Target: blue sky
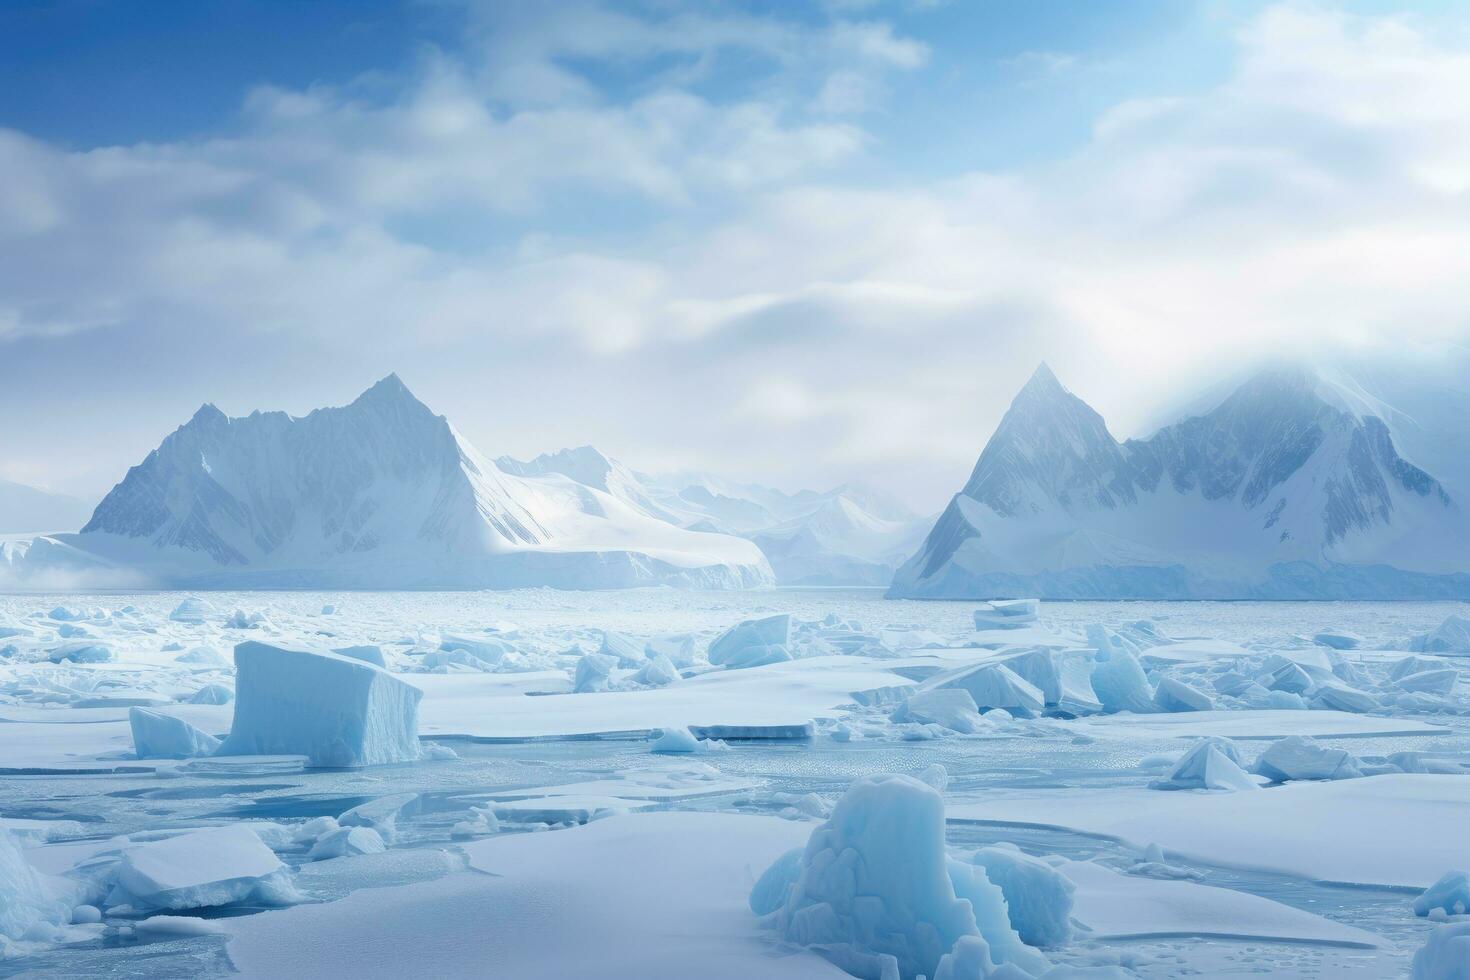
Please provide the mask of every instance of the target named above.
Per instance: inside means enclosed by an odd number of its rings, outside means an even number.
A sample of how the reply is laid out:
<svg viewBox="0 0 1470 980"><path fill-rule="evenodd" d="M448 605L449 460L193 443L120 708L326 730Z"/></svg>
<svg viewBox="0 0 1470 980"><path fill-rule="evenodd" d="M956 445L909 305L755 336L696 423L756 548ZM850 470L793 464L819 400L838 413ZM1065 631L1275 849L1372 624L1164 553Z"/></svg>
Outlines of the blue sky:
<svg viewBox="0 0 1470 980"><path fill-rule="evenodd" d="M1014 390L1043 357L1123 433L1209 375L1265 356L1357 352L1464 338L1470 44L1459 5L1119 2L1106 4L832 0L825 3L264 2L145 3L20 0L0 11L0 416L26 420L0 434L0 476L96 496L206 400L232 413L339 403L391 370L493 457L591 442L643 469L700 467L792 488L862 478L935 508L959 485Z"/></svg>

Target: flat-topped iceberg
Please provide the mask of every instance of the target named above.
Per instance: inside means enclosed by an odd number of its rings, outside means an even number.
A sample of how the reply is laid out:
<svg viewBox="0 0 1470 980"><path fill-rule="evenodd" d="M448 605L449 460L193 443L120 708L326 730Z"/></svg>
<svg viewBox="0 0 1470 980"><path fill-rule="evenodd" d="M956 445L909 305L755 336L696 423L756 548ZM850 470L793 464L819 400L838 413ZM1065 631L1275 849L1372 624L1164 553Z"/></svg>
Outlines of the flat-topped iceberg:
<svg viewBox="0 0 1470 980"><path fill-rule="evenodd" d="M166 909L187 909L227 905L247 900L267 904L288 904L298 899L287 868L253 831L241 824L192 831L162 840L132 846L123 851L114 886L105 903L110 909L125 905L138 912Z"/></svg>
<svg viewBox="0 0 1470 980"><path fill-rule="evenodd" d="M422 692L389 672L366 662L332 653L290 650L254 641L235 646L237 681L234 722L229 736L219 750L219 755L303 755L316 767L353 767L418 760L418 707Z"/></svg>

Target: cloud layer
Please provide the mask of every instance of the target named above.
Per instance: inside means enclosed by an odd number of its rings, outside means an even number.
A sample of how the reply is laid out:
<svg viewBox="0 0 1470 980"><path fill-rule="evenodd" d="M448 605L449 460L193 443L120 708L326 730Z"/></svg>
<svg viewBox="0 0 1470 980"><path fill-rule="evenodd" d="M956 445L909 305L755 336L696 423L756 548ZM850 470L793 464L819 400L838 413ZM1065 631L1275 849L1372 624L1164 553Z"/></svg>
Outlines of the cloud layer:
<svg viewBox="0 0 1470 980"><path fill-rule="evenodd" d="M394 368L492 455L593 441L641 466L697 466L787 485L867 477L935 507L961 480L1013 391L1040 358L1124 429L1198 377L1262 356L1464 339L1470 292L1470 45L1462 30L1291 5L1267 9L1238 32L1229 76L1198 93L1152 93L1114 106L1096 120L1090 139L1061 158L1016 169L918 178L884 168L883 115L897 112L891 82L945 67L931 47L881 19L763 17L735 13L663 16L592 6L492 6L468 10L462 47L425 50L409 76L295 90L255 88L222 134L185 142L71 149L0 129L0 353L106 392L114 419L86 419L98 401L53 389L55 422L11 438L0 473L78 485L135 461L208 388L228 411L335 401ZM86 362L89 353L122 347L147 376L118 377ZM33 378L0 394L8 416L42 391ZM1073 70L1069 54L1047 51L1047 71Z"/></svg>

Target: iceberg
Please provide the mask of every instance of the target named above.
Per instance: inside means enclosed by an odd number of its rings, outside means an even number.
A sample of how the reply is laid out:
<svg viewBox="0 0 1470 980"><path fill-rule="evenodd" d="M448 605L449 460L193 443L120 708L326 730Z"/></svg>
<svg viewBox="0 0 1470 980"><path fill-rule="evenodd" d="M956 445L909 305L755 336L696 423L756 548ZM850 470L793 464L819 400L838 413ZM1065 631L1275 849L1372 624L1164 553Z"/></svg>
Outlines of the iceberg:
<svg viewBox="0 0 1470 980"><path fill-rule="evenodd" d="M986 877L1002 890L1010 923L1026 945L1041 947L1065 944L1072 935L1070 920L1076 886L1070 879L1045 861L1022 852L1013 845L1006 844L979 849L970 858L970 862L984 869Z"/></svg>
<svg viewBox="0 0 1470 980"><path fill-rule="evenodd" d="M709 646L708 659L711 664L731 669L757 667L791 660L790 645L791 618L788 613L764 618L743 621L717 637Z"/></svg>
<svg viewBox="0 0 1470 980"><path fill-rule="evenodd" d="M1025 975L1038 974L1046 962L1039 952L1024 945L1011 928L1002 891L987 880L983 869L949 861L945 855L943 802L937 790L908 776L869 776L853 782L826 822L814 830L798 861L784 856L761 878L751 900L752 908L769 908L783 893L786 899L767 919L789 943L814 948L840 967L858 976L911 978L919 974L934 977L942 959L963 939L974 937L996 961L1015 962ZM958 892L951 873L959 874L965 895Z"/></svg>
<svg viewBox="0 0 1470 980"><path fill-rule="evenodd" d="M134 706L129 709L129 722L137 759L182 759L209 756L220 748L220 740L180 719L152 709Z"/></svg>
<svg viewBox="0 0 1470 980"><path fill-rule="evenodd" d="M418 760L418 706L423 692L379 667L337 654L291 650L252 641L235 646L237 677L235 710L232 730L219 750L218 755L305 755L313 767L354 767Z"/></svg>
<svg viewBox="0 0 1470 980"><path fill-rule="evenodd" d="M127 847L122 853L114 886L105 903L112 910L124 905L136 911L203 908L249 901L270 905L287 905L299 899L286 867L252 830L241 824L189 832L162 840Z"/></svg>

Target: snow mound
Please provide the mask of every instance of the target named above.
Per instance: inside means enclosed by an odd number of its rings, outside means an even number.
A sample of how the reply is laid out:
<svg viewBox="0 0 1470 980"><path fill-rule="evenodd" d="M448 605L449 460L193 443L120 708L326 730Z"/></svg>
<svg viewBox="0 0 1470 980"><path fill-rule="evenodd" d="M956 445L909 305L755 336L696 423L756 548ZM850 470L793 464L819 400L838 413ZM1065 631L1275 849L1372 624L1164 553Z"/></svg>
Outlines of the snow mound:
<svg viewBox="0 0 1470 980"><path fill-rule="evenodd" d="M788 613L764 618L743 621L717 637L709 646L708 659L711 664L731 669L757 667L791 660L790 646L791 618Z"/></svg>
<svg viewBox="0 0 1470 980"><path fill-rule="evenodd" d="M767 920L791 943L815 949L853 975L872 978L935 976L943 959L954 950L962 961L986 965L984 973L956 973L954 960L946 968L953 977L986 976L991 958L1000 959L1001 950L1019 960L1025 975L1034 975L1046 960L1023 945L1010 927L1001 890L990 884L981 868L955 863L969 894L958 897L945 851L943 802L937 790L905 775L868 776L854 782L825 823L814 830L798 861L784 855L760 881L751 899L752 908L769 908L783 892L786 899ZM996 937L985 935L976 920L990 924Z"/></svg>
<svg viewBox="0 0 1470 980"><path fill-rule="evenodd" d="M418 760L418 707L422 692L379 667L335 654L289 650L257 642L244 642L235 647L237 682L235 712L231 733L220 748L219 755L306 755L311 765L321 767L352 767Z"/></svg>
<svg viewBox="0 0 1470 980"><path fill-rule="evenodd" d="M186 759L212 755L220 746L220 740L181 719L151 709L134 706L129 709L129 720L135 753L138 759Z"/></svg>
<svg viewBox="0 0 1470 980"><path fill-rule="evenodd" d="M166 839L132 846L123 851L115 884L106 903L111 910L125 905L136 911L203 908L248 901L270 905L290 904L299 898L291 882L288 869L251 829L241 824L194 831Z"/></svg>

